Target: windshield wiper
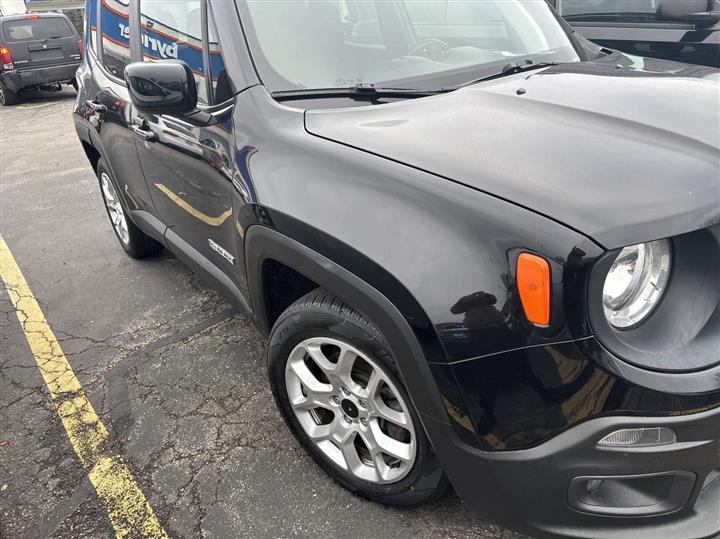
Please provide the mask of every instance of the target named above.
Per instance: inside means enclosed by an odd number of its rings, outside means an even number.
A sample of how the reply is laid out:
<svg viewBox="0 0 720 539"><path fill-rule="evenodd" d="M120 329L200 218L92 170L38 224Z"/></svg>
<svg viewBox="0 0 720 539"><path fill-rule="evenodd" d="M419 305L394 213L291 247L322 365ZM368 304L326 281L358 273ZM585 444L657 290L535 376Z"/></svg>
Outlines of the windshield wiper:
<svg viewBox="0 0 720 539"><path fill-rule="evenodd" d="M484 77L469 81L453 87L449 87L444 89L449 91L473 85L478 83L500 78L523 72L535 70L547 67L555 66L560 64L553 62L540 62L536 63L529 59L526 59L521 61L508 63L498 72Z"/></svg>
<svg viewBox="0 0 720 539"><path fill-rule="evenodd" d="M409 99L432 96L452 91L452 89L427 90L379 87L367 84L358 84L354 87L334 88L302 89L298 90L278 91L271 93L272 97L278 101L285 101L315 99L346 98L358 101L367 101L374 102L384 98Z"/></svg>
<svg viewBox="0 0 720 539"><path fill-rule="evenodd" d="M320 99L345 98L360 101L376 102L381 99L409 99L432 96L452 92L461 88L482 82L522 72L558 65L553 62L542 62L536 63L529 59L506 64L501 71L482 78L463 83L458 85L429 90L381 87L365 83L361 83L352 87L332 88L321 88L290 90L272 92L271 96L279 102L287 101Z"/></svg>

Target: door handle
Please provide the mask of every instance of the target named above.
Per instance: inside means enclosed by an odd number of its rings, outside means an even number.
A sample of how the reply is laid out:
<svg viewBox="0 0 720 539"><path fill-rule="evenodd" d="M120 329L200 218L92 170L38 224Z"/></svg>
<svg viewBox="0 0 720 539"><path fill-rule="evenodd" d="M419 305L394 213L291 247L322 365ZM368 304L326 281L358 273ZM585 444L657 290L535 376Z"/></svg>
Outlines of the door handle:
<svg viewBox="0 0 720 539"><path fill-rule="evenodd" d="M101 103L91 100L87 100L85 104L86 104L86 106L92 110L97 113L103 113L107 111L107 107Z"/></svg>
<svg viewBox="0 0 720 539"><path fill-rule="evenodd" d="M153 142L159 139L154 132L150 131L146 128L134 124L130 124L130 128L132 132L144 140L148 142Z"/></svg>

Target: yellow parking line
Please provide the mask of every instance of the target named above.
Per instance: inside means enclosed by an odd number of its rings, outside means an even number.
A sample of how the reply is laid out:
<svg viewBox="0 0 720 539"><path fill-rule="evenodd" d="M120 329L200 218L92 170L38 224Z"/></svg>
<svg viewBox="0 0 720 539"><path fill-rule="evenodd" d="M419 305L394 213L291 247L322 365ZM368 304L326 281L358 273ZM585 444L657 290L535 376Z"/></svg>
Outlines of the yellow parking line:
<svg viewBox="0 0 720 539"><path fill-rule="evenodd" d="M121 455L114 455L104 447L108 432L90 403L45 318L40 307L2 236L0 236L0 278L4 283L35 359L52 398L72 446L86 470L97 494L103 503L117 537L168 538L166 534Z"/></svg>

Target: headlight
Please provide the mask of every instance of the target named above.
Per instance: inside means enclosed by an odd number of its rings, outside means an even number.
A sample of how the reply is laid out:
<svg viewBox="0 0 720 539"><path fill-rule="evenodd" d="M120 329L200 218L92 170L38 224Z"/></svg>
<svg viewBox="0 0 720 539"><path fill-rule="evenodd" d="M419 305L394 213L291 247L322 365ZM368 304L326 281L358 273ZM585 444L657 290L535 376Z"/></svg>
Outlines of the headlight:
<svg viewBox="0 0 720 539"><path fill-rule="evenodd" d="M605 315L610 324L617 328L624 329L637 325L645 319L659 303L667 284L669 278L671 262L670 243L666 240L653 241L624 248L616 258L605 280L603 291L603 305Z"/></svg>

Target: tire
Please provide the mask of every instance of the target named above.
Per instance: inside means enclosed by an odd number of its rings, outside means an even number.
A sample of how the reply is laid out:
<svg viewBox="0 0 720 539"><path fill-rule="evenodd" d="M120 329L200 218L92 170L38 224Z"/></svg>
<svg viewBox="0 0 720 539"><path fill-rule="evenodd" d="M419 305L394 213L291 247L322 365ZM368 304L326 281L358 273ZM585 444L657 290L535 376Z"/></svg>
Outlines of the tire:
<svg viewBox="0 0 720 539"><path fill-rule="evenodd" d="M0 103L4 106L10 106L15 105L19 102L18 94L10 90L2 84L0 84Z"/></svg>
<svg viewBox="0 0 720 539"><path fill-rule="evenodd" d="M437 500L449 490L449 483L428 441L417 413L411 403L388 345L378 329L360 314L328 292L318 289L295 301L277 320L271 332L268 349L268 373L274 397L289 428L312 458L343 487L365 498L385 505L400 506L414 506ZM336 364L321 362L342 369L345 361L351 361L350 387L338 391L330 376L324 379L333 385L332 396L327 397L331 411L324 407L297 411L291 402L310 401L307 388L314 384L304 384L296 374L294 365L311 365L320 378L325 374L318 361L309 362L304 345L318 350L318 343L325 343L320 349L322 358L337 357ZM376 375L387 379L382 382L382 391L378 390L386 415L392 404L397 417L411 418L408 430L372 416L378 400L369 396L365 402L358 395L369 390L370 382L363 388L361 383L355 383L362 374L363 369L366 373L366 381ZM369 449L378 429L406 443L391 446L406 449L414 444L414 458L411 464L384 454L373 458ZM342 428L354 431L352 444L345 442L350 459L337 454L343 453L336 441L314 441L309 433L339 432ZM350 359L355 352L360 353L361 361ZM380 436L376 440L385 440L384 445L388 445L386 437ZM370 442L365 443L367 434L372 434ZM308 374L300 366L298 371ZM351 407L346 401L357 403Z"/></svg>
<svg viewBox="0 0 720 539"><path fill-rule="evenodd" d="M133 258L141 259L159 253L163 248L161 244L146 234L136 226L128 216L128 211L122 198L117 195L120 191L116 182L102 158L98 161L96 172L100 185L100 189L108 216L113 227L116 237L127 254Z"/></svg>

